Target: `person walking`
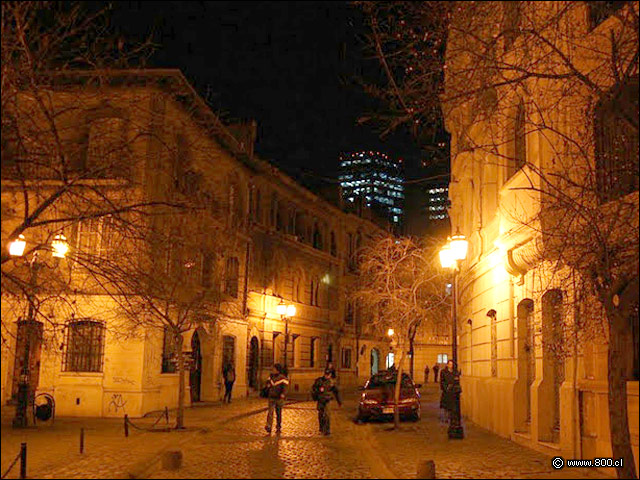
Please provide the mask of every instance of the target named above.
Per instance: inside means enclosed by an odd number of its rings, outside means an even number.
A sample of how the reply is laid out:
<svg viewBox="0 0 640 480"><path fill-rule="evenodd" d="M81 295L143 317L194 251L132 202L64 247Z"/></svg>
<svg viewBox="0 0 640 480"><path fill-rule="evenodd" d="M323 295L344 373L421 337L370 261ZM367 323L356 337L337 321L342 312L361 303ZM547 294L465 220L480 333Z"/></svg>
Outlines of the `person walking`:
<svg viewBox="0 0 640 480"><path fill-rule="evenodd" d="M312 387L312 397L317 403L319 425L319 429L322 434L326 436L330 435L330 411L329 406L333 395L341 408L342 404L338 390L331 378L332 371L327 368L324 373L324 375L316 379Z"/></svg>
<svg viewBox="0 0 640 480"><path fill-rule="evenodd" d="M276 364L272 367L272 371L265 387L268 400L268 411L265 429L269 435L272 430L274 410L276 415L276 434L281 433L282 414L282 410L288 389L289 381L284 372L283 365Z"/></svg>
<svg viewBox="0 0 640 480"><path fill-rule="evenodd" d="M424 383L428 383L429 375L430 370L428 365L425 366L424 375Z"/></svg>
<svg viewBox="0 0 640 480"><path fill-rule="evenodd" d="M433 365L434 378L434 382L438 383L438 375L440 368L438 364L437 363Z"/></svg>
<svg viewBox="0 0 640 480"><path fill-rule="evenodd" d="M225 393L223 398L223 402L231 403L232 389L236 378L235 369L232 364L227 364L224 369L223 373L225 388Z"/></svg>

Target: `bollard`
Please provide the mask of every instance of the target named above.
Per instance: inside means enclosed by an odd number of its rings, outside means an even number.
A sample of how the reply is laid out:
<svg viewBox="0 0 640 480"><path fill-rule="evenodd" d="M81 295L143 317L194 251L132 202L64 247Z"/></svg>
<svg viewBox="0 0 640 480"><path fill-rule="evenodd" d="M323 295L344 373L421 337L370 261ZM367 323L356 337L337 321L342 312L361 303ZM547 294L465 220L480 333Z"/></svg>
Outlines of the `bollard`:
<svg viewBox="0 0 640 480"><path fill-rule="evenodd" d="M418 468L417 474L416 478L421 479L436 479L435 468L435 462L432 460L428 460L419 463Z"/></svg>
<svg viewBox="0 0 640 480"><path fill-rule="evenodd" d="M128 416L126 413L124 416L124 431L125 437L127 437L129 436L128 421Z"/></svg>
<svg viewBox="0 0 640 480"><path fill-rule="evenodd" d="M81 428L80 431L80 444L79 448L81 455L84 451L84 428Z"/></svg>
<svg viewBox="0 0 640 480"><path fill-rule="evenodd" d="M165 406L165 414L166 422L168 425L169 421L169 413L168 408L169 407Z"/></svg>
<svg viewBox="0 0 640 480"><path fill-rule="evenodd" d="M177 470L181 467L182 463L182 450L175 450L173 451L167 451L162 453L162 470Z"/></svg>
<svg viewBox="0 0 640 480"><path fill-rule="evenodd" d="M20 479L26 479L27 477L27 444L28 443L25 442L21 443L20 456Z"/></svg>

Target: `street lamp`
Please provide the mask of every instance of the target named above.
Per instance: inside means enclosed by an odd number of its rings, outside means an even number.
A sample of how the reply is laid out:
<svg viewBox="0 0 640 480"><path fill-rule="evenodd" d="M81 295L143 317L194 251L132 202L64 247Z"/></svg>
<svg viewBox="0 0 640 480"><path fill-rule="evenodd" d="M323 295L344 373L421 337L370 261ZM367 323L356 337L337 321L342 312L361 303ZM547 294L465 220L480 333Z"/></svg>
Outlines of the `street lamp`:
<svg viewBox="0 0 640 480"><path fill-rule="evenodd" d="M443 268L451 269L453 273L452 290L452 358L454 365L454 381L459 382L458 366L457 359L457 276L459 272L459 262L466 258L468 247L468 242L465 237L458 230L454 236L448 239L448 243L442 247L439 253L440 261ZM456 439L460 439L464 438L464 432L461 422L460 396L459 389L454 394L454 403L448 431L449 438Z"/></svg>
<svg viewBox="0 0 640 480"><path fill-rule="evenodd" d="M39 260L38 253L38 248L36 248L30 261L27 262L29 267L29 293L27 293L28 307L27 327L24 333L24 354L22 370L19 378L18 387L16 412L13 421L13 428L23 428L28 426L27 411L30 395L30 374L29 370L31 334L35 314L33 293L37 286L37 277L38 269L47 266L45 262ZM51 252L53 257L57 259L64 258L69 250L69 246L64 235L60 234L55 236L51 244ZM8 247L9 255L15 259L23 257L26 245L26 240L23 234L21 234L9 243Z"/></svg>
<svg viewBox="0 0 640 480"><path fill-rule="evenodd" d="M288 319L296 315L296 306L291 304L289 306L285 303L283 298L281 298L279 303L276 308L276 312L281 316L281 318L285 323L285 334L284 357L284 366L288 371L288 366L287 362L288 358L288 341L289 337L288 332Z"/></svg>

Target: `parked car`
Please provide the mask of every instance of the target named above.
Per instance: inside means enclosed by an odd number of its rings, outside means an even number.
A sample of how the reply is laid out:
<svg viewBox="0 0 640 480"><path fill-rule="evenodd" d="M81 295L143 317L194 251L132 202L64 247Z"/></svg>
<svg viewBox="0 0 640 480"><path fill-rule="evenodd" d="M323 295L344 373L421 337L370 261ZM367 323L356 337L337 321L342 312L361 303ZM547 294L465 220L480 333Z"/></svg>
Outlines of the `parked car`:
<svg viewBox="0 0 640 480"><path fill-rule="evenodd" d="M362 393L359 404L357 420L361 421L388 417L392 418L394 411L394 394L397 377L397 372L381 371L371 377L361 389ZM401 418L407 418L415 421L419 420L421 416L419 384L415 384L408 374L403 373L399 402L399 411Z"/></svg>

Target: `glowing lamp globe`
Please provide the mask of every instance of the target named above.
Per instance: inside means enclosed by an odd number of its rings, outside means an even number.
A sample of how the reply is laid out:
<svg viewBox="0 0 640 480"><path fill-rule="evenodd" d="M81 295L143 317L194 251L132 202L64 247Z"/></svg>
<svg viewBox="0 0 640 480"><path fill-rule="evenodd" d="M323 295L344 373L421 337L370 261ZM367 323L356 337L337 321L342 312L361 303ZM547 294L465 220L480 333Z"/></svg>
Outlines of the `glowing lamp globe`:
<svg viewBox="0 0 640 480"><path fill-rule="evenodd" d="M287 311L287 307L283 300L282 299L278 305L277 304L276 310L279 315L286 315Z"/></svg>
<svg viewBox="0 0 640 480"><path fill-rule="evenodd" d="M69 245L65 236L61 234L56 235L51 244L52 250L52 256L58 258L65 258L66 255L69 249Z"/></svg>
<svg viewBox="0 0 640 480"><path fill-rule="evenodd" d="M441 266L444 268L450 268L453 266L454 262L453 254L449 244L447 244L441 248L439 254Z"/></svg>
<svg viewBox="0 0 640 480"><path fill-rule="evenodd" d="M389 328L387 332L387 335L390 337L394 335L395 333L395 332L393 328Z"/></svg>
<svg viewBox="0 0 640 480"><path fill-rule="evenodd" d="M9 252L11 256L23 256L26 245L26 241L24 235L20 234L18 238L9 243Z"/></svg>
<svg viewBox="0 0 640 480"><path fill-rule="evenodd" d="M288 317L292 317L295 316L296 312L296 307L293 305L288 305L286 308L286 314Z"/></svg>
<svg viewBox="0 0 640 480"><path fill-rule="evenodd" d="M468 247L468 242L463 234L458 231L452 238L450 242L450 246L452 254L453 260L463 260L466 258Z"/></svg>

